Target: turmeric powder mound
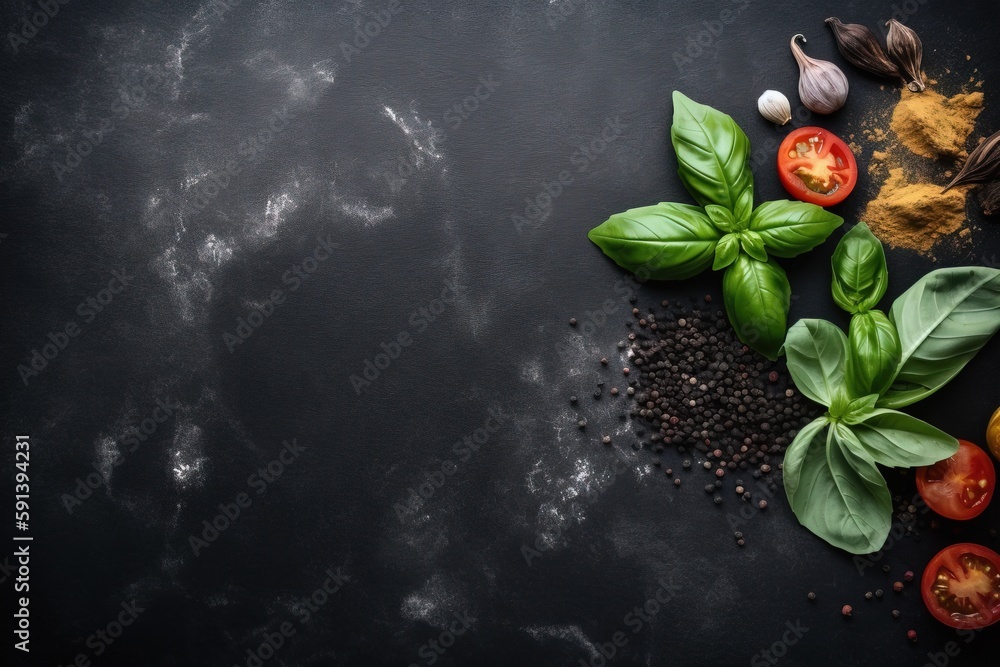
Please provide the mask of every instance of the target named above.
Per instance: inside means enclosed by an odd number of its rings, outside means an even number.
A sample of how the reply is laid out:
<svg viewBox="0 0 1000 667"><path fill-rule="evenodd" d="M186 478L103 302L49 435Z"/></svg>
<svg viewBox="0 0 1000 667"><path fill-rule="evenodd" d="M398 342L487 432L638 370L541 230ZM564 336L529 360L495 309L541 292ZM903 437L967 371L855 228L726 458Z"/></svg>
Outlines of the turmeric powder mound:
<svg viewBox="0 0 1000 667"><path fill-rule="evenodd" d="M904 88L901 93L901 99L894 109L890 126L906 148L918 155L929 158L966 156L966 141L973 130L975 119L983 109L983 93L978 91L969 93L960 93L948 98L929 88L922 92L914 93Z"/></svg>
<svg viewBox="0 0 1000 667"><path fill-rule="evenodd" d="M955 188L941 195L941 184L911 182L905 177L903 167L890 167L888 178L883 184L876 198L868 204L862 219L869 223L876 235L891 246L905 248L928 254L940 240L954 235L953 240L968 239L967 229L963 229L966 219L965 212L966 194L963 187Z"/></svg>

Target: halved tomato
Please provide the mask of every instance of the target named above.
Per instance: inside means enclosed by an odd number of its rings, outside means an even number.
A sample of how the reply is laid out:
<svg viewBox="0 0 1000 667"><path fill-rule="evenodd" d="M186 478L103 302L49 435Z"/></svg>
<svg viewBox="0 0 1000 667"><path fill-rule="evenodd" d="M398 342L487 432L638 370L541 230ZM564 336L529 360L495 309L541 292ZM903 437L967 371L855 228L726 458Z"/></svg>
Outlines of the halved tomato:
<svg viewBox="0 0 1000 667"><path fill-rule="evenodd" d="M983 628L1000 620L1000 555L988 548L973 543L961 543L945 548L935 556L924 570L921 581L921 593L926 606L936 619L949 626L956 628Z"/></svg>
<svg viewBox="0 0 1000 667"><path fill-rule="evenodd" d="M932 510L947 518L960 520L971 519L984 511L992 498L996 482L996 473L991 460L984 450L968 441L959 440L959 449L954 455L935 464L916 469L916 483L919 494Z"/></svg>
<svg viewBox="0 0 1000 667"><path fill-rule="evenodd" d="M777 162L779 178L789 194L799 200L825 207L841 203L851 192L857 183L858 171L855 157L845 142L825 129L817 127L802 127L794 130L784 139L778 150Z"/></svg>
<svg viewBox="0 0 1000 667"><path fill-rule="evenodd" d="M1000 460L1000 408L998 408L992 416L987 428L987 444L994 456Z"/></svg>

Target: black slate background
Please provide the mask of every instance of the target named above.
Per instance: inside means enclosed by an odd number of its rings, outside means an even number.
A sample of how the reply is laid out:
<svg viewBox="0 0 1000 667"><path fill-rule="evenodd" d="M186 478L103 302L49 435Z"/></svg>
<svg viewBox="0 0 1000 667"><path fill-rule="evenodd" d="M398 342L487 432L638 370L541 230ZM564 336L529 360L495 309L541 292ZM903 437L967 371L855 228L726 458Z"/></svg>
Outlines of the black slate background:
<svg viewBox="0 0 1000 667"><path fill-rule="evenodd" d="M923 665L954 640L962 652L947 665L996 660L997 627L966 641L928 616L914 585L877 603L863 600L958 539L997 546L998 505L969 525L951 524L896 544L867 570L798 526L779 489L768 509L741 525L749 544L737 550L726 517L740 507L728 494L721 510L706 500L699 469L678 490L629 447L629 429L616 419L626 402L584 403L591 426L581 435L566 399L605 374L595 362L624 336L625 303L614 287L627 277L586 240L585 231L618 210L662 200L686 201L667 136L674 88L732 114L763 153L756 180L757 201L785 197L770 165L779 131L756 114L755 99L764 88L783 89L798 106L789 36L805 32L808 54L842 62L822 21L828 15L876 26L896 12L924 38L926 70L947 94L982 79L987 102L976 132L988 135L1000 122L991 91L999 76L994 3L595 2L408 3L349 62L340 46L389 2L245 2L240 3L68 2L17 54L3 38L1 307L6 331L2 442L32 435L31 656L13 655L13 665L69 665L81 652L96 665L242 665L267 634L288 620L297 631L264 665L432 664L419 650L463 614L474 620L434 664L600 665L593 648L625 630L629 643L608 663L658 665L766 664L757 654L780 640L788 622L809 628L780 661L789 665ZM952 385L914 409L916 414L959 436L982 442L985 422L1000 401L996 384L1000 345L991 344ZM930 259L900 249L889 252L892 297L933 267L998 261L1000 234L970 199L971 246ZM136 278L27 388L15 370L122 267ZM197 558L188 540L293 438L307 449ZM222 337L327 235L340 247L232 354ZM62 499L92 467L166 396L182 405L71 514ZM797 298L791 315L842 319L829 299L827 266L838 234L807 257L785 262ZM896 94L844 64L853 88L846 108L831 118L803 119L859 138L866 166L873 146L860 140L862 123ZM59 180L51 164L122 104L121 91L155 70L165 75L82 163ZM502 427L413 513L394 510L452 454L452 444L482 427L491 407L508 415ZM231 156L241 171L200 213L180 212L185 186L220 170ZM403 330L415 341L359 397L348 380ZM639 304L719 293L717 275L640 287ZM564 169L574 174L543 221L518 230L511 219ZM98 657L86 641L132 599L146 611ZM333 567L351 579L305 623L294 613ZM580 343L565 321L601 308L607 298L618 310L572 353L560 355L559 345ZM624 617L655 593L661 579L678 587L669 604L633 635ZM617 117L623 133L581 173L572 155ZM409 317L441 294L448 281L466 289L421 333ZM482 76L500 84L458 128L445 112L474 91ZM863 170L858 190L838 210L851 224L878 187ZM266 147L246 143L284 107L295 115ZM15 31L38 7L25 1L4 3L1 25ZM549 550L527 564L520 550L565 521ZM4 576L5 637L13 614L13 576ZM888 472L897 493L913 494L912 477ZM204 245L211 234L232 253L219 262ZM414 151L420 157L404 183L398 166ZM603 431L617 433L613 450L598 445ZM11 480L13 456L4 455L1 469ZM857 610L849 622L838 611L845 602ZM615 475L616 452L628 466ZM737 20L715 24L725 10Z"/></svg>

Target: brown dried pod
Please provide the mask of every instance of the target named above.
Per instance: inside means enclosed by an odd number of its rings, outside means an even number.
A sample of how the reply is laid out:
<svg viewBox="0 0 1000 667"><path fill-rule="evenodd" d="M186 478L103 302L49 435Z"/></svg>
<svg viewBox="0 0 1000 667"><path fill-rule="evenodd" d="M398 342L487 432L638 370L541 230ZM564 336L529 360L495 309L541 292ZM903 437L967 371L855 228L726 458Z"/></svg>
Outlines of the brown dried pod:
<svg viewBox="0 0 1000 667"><path fill-rule="evenodd" d="M833 31L839 51L848 62L865 71L880 76L892 78L902 78L899 70L895 64L891 62L879 43L873 31L861 24L843 24L838 17L829 17L825 21Z"/></svg>
<svg viewBox="0 0 1000 667"><path fill-rule="evenodd" d="M942 193L955 186L964 184L989 182L1000 177L1000 132L996 132L978 145L970 154L962 168L950 183L943 189Z"/></svg>
<svg viewBox="0 0 1000 667"><path fill-rule="evenodd" d="M979 188L978 197L979 202L983 210L984 215L989 216L993 216L1000 213L1000 181L994 181Z"/></svg>
<svg viewBox="0 0 1000 667"><path fill-rule="evenodd" d="M900 69L910 81L907 86L911 91L918 92L925 90L925 84L921 70L922 54L922 44L916 32L894 19L890 19L886 24L889 28L886 38L888 56L897 63Z"/></svg>

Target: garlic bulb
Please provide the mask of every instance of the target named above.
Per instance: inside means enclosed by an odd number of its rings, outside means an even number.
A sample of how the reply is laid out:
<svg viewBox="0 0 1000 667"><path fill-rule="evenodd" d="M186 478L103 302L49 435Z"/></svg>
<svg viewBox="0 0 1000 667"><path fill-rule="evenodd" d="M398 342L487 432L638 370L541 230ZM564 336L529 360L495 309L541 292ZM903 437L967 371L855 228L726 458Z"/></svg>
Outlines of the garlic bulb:
<svg viewBox="0 0 1000 667"><path fill-rule="evenodd" d="M800 68L800 76L798 90L801 101L809 110L823 114L829 114L841 108L846 101L849 89L847 78L841 70L831 62L807 57L796 41L800 37L804 43L806 38L801 34L795 34L791 40L791 50Z"/></svg>
<svg viewBox="0 0 1000 667"><path fill-rule="evenodd" d="M778 91L774 90L766 90L757 100L758 109L762 116L770 121L780 125L784 125L791 120L791 112L789 100L785 95Z"/></svg>

